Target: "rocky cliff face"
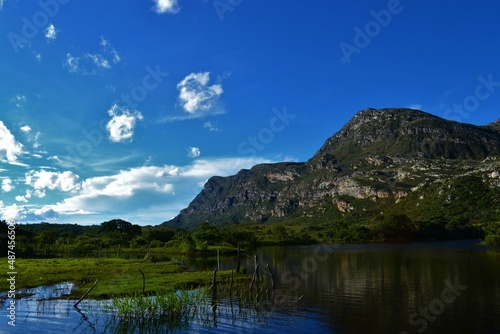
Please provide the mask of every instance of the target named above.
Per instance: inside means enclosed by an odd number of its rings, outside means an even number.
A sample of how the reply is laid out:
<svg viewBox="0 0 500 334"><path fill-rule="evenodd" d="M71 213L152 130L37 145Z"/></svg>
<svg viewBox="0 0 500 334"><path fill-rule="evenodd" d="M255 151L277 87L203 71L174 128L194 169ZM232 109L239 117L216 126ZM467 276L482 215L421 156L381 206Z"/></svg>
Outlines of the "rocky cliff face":
<svg viewBox="0 0 500 334"><path fill-rule="evenodd" d="M500 140L499 121L483 127L449 121L420 111L409 109L367 109L358 113L338 132L326 141L322 148L306 163L283 163L258 165L249 170L242 170L234 176L210 178L198 196L176 217L165 224L188 228L195 228L204 221L215 224L243 222L269 222L295 219L317 221L352 215L368 218L386 207L410 198L417 198L410 205L418 206L418 200L426 190L437 186L446 187L461 177L473 174L481 177L489 190L500 191Z"/></svg>

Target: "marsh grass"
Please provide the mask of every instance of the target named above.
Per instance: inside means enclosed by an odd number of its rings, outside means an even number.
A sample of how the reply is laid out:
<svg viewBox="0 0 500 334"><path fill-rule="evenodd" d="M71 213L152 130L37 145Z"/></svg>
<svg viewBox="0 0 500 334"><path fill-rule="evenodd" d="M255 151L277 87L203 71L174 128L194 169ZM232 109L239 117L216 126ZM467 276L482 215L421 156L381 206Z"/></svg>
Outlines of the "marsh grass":
<svg viewBox="0 0 500 334"><path fill-rule="evenodd" d="M77 285L68 298L73 299L78 299L88 290L97 278L99 282L87 297L89 299L107 299L116 297L133 296L142 291L142 276L139 269L143 271L146 278L145 295L155 295L158 291L177 290L188 290L207 285L211 281L212 273L208 271L196 272L186 271L178 264L171 261L155 262L140 260L130 260L111 258L103 258L99 259L91 258L37 259L25 259L21 258L16 261L16 288L20 289L40 286L51 285L63 282L72 282ZM218 277L222 283L227 281L231 271L220 271ZM0 279L0 291L8 291L8 282ZM235 280L248 280L248 275L240 274L235 276Z"/></svg>
<svg viewBox="0 0 500 334"><path fill-rule="evenodd" d="M164 290L157 292L152 296L147 297L139 294L127 297L119 297L100 302L102 311L106 316L106 326L112 333L117 332L161 333L187 330L192 322L201 323L205 326L210 327L217 323L217 318L222 316L236 320L245 321L270 309L264 306L269 302L269 297L272 292L264 279L258 282L250 292L249 287L249 280L237 280L230 284L228 278L224 277L217 285L216 294L206 286L192 290Z"/></svg>
<svg viewBox="0 0 500 334"><path fill-rule="evenodd" d="M194 290L182 290L178 291L170 290L165 290L157 292L154 296L146 297L138 294L133 296L115 298L111 300L102 302L102 308L108 317L108 326L115 328L121 328L126 324L128 330L138 330L142 332L146 330L157 329L162 328L169 331L182 328L188 324L190 320L197 316L201 318L208 312L209 306L207 303L208 295L206 287Z"/></svg>

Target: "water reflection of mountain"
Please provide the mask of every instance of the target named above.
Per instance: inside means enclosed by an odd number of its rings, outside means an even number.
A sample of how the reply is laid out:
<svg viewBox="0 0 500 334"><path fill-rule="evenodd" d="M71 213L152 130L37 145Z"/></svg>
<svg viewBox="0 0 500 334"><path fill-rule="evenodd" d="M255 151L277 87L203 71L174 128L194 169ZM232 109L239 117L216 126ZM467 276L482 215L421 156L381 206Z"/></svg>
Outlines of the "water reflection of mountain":
<svg viewBox="0 0 500 334"><path fill-rule="evenodd" d="M411 333L417 330L440 333L500 333L500 325L500 251L478 251L478 247L468 241L436 244L421 248L421 244L411 245L370 245L333 248L331 254L317 251L319 246L310 246L298 248L267 248L259 250L263 261L271 263L279 279L279 284L295 296L303 296L298 304L320 311L331 330L341 333L381 333L407 331ZM450 287L458 286L457 295L442 292Z"/></svg>

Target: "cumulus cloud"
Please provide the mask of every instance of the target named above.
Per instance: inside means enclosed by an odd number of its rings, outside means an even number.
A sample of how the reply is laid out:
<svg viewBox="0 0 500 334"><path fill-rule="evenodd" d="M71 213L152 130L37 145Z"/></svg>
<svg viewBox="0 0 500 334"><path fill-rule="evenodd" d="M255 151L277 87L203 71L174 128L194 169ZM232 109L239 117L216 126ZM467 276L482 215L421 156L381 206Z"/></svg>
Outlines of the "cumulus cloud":
<svg viewBox="0 0 500 334"><path fill-rule="evenodd" d="M57 38L57 34L58 32L53 24L50 24L45 30L45 38L49 41L54 40Z"/></svg>
<svg viewBox="0 0 500 334"><path fill-rule="evenodd" d="M147 206L154 201L165 200L160 194L173 194L173 186L166 177L172 169L168 167L143 166L127 170L123 170L114 175L95 177L83 180L81 189L76 196L68 198L52 207L55 211L66 214L90 214L94 212L89 210L107 211L120 209L123 210L130 210L130 208L140 206Z"/></svg>
<svg viewBox="0 0 500 334"><path fill-rule="evenodd" d="M20 196L16 196L15 199L15 200L19 202L23 202L27 203L28 201L25 197L25 196L18 195Z"/></svg>
<svg viewBox="0 0 500 334"><path fill-rule="evenodd" d="M178 83L177 88L180 92L179 97L182 107L187 113L192 114L203 113L213 108L218 99L223 93L222 85L218 84L209 85L210 76L210 72L203 72L199 73L192 73L185 77L182 81Z"/></svg>
<svg viewBox="0 0 500 334"><path fill-rule="evenodd" d="M113 175L95 177L84 180L79 191L74 195L60 202L49 207L61 215L90 215L94 214L105 215L111 215L115 212L122 214L126 211L129 215L142 216L147 212L166 216L162 219L169 219L167 212L172 212L186 207L199 190L199 185L205 183L208 178L214 175L224 176L233 174L241 169L250 167L258 163L271 162L267 160L250 158L223 158L221 159L197 159L192 164L184 166L167 165L161 166L143 166L120 171ZM151 217L147 219L155 219Z"/></svg>
<svg viewBox="0 0 500 334"><path fill-rule="evenodd" d="M130 110L124 107L121 107L115 104L108 110L108 113L111 118L111 120L107 123L106 128L109 133L109 139L114 142L132 141L132 139L137 121L143 120L143 115L138 111L134 110Z"/></svg>
<svg viewBox="0 0 500 334"><path fill-rule="evenodd" d="M154 10L159 14L168 13L175 14L179 12L180 11L180 7L178 3L178 0L153 0L155 3Z"/></svg>
<svg viewBox="0 0 500 334"><path fill-rule="evenodd" d="M97 223L109 218L126 217L135 223L144 224L160 223L174 216L193 199L208 178L214 175L225 176L234 174L244 168L249 168L255 164L271 161L255 158L235 157L237 158L197 159L186 165L140 166L82 180L70 171L58 172L43 170L30 170L25 176L27 192L11 199L17 201L6 207L0 200L0 215L4 219L14 219L20 222L36 222L54 220L87 223ZM45 197L45 191L57 190L63 198L56 203L47 203L49 196ZM33 197L46 198L43 205L31 203Z"/></svg>
<svg viewBox="0 0 500 334"><path fill-rule="evenodd" d="M26 175L26 179L25 183L30 186L37 190L42 191L45 189L53 190L57 190L65 192L72 192L76 191L80 189L79 176L69 171L59 172L54 172L43 170L38 171L30 170Z"/></svg>
<svg viewBox="0 0 500 334"><path fill-rule="evenodd" d="M8 128L4 124L1 120L0 123L0 161L6 161L11 164L19 164L17 161L18 157L23 153L23 145L17 141Z"/></svg>
<svg viewBox="0 0 500 334"><path fill-rule="evenodd" d="M188 150L188 157L193 158L199 157L201 153L200 149L196 147L189 147Z"/></svg>
<svg viewBox="0 0 500 334"><path fill-rule="evenodd" d="M19 206L15 204L9 206L5 206L0 200L0 215L5 219L10 220L14 220L17 222L38 222L56 219L60 215L52 209L48 207L36 208L29 207L24 205L23 206Z"/></svg>
<svg viewBox="0 0 500 334"><path fill-rule="evenodd" d="M3 179L1 185L1 189L5 192L9 192L13 190L14 188L14 186L12 184L12 180L9 178L7 177Z"/></svg>
<svg viewBox="0 0 500 334"><path fill-rule="evenodd" d="M26 126L22 126L20 129L21 131L25 133L29 133L32 130L30 126L28 125L24 125Z"/></svg>

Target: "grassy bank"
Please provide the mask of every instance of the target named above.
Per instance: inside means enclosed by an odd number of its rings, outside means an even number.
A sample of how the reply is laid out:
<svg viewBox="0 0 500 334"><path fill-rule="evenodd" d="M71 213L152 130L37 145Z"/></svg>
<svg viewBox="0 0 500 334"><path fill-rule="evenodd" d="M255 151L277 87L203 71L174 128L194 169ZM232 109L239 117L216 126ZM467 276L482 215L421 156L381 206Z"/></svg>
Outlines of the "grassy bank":
<svg viewBox="0 0 500 334"><path fill-rule="evenodd" d="M76 287L69 298L79 298L98 278L99 282L87 297L97 299L134 295L142 292L143 279L139 269L143 271L146 279L145 294L153 294L161 290L191 288L199 286L208 286L212 278L212 272L194 272L186 271L179 265L170 261L156 262L155 263L143 260L129 260L112 258L108 259L78 258L66 258L62 259L16 259L16 289L46 285L69 281L75 283ZM229 281L230 271L222 271L217 274L220 282ZM9 287L7 280L0 280L0 291L7 291ZM235 274L235 280L248 280L249 276L241 274ZM2 259L6 263L7 259Z"/></svg>

